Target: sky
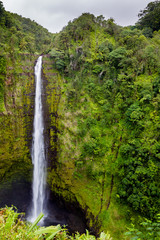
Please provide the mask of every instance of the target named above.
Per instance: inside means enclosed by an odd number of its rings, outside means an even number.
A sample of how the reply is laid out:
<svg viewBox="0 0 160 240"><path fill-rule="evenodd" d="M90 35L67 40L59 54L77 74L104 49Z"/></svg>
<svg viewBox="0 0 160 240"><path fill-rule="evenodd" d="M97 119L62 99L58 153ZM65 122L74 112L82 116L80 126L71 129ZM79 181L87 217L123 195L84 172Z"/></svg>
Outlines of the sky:
<svg viewBox="0 0 160 240"><path fill-rule="evenodd" d="M1 0L6 10L11 12L16 13L24 17L30 18L49 30L50 32L55 33L61 31L63 27L67 25L68 22L74 20L72 19L79 17L83 13L89 12L96 16L103 15L107 21L111 16L118 25L125 26L133 25L137 22L138 18L138 13L146 7L148 3L154 0Z"/></svg>

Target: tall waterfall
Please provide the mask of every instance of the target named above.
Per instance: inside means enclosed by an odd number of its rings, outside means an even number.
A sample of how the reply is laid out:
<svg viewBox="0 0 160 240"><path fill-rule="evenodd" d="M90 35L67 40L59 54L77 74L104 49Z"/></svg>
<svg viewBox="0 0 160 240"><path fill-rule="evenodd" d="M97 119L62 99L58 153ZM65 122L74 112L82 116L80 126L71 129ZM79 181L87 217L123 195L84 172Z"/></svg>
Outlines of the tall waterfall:
<svg viewBox="0 0 160 240"><path fill-rule="evenodd" d="M45 204L46 194L46 168L47 168L46 164L45 153L44 142L44 138L43 134L44 128L43 116L42 107L42 96L41 98L42 92L41 72L42 66L42 56L40 56L36 64L35 69L35 79L36 83L35 98L35 102L34 123L33 135L32 150L32 162L34 166L33 171L33 178L32 193L33 197L32 202L32 206L28 220L32 222L36 219L38 215L42 212L46 214Z"/></svg>

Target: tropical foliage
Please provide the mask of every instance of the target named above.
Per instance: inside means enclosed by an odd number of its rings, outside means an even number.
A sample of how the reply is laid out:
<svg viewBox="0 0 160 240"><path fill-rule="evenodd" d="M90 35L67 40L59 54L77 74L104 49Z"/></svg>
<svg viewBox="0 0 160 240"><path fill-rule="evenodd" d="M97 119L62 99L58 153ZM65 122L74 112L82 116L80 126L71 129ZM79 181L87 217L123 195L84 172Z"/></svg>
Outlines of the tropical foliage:
<svg viewBox="0 0 160 240"><path fill-rule="evenodd" d="M68 118L75 127L68 128L67 123L60 124L59 145L61 149L58 156L60 160L61 164L60 170L68 168L72 161L74 168L73 172L76 179L68 175L63 177L64 182L70 179L72 185L77 184L79 178L79 184L86 180L94 182L97 188L92 190L96 195L99 190L99 195L95 204L96 207L94 215L102 219L102 226L108 219L104 217L111 204L117 203L128 206L128 210L132 216L134 212L153 220L160 208L159 163L159 128L160 124L159 119L159 69L160 63L159 42L160 32L154 32L152 39L143 33L145 32L136 27L121 27L115 24L113 19L105 20L102 16L96 17L88 13L84 13L78 18L69 23L54 39L54 47L51 51L51 57L56 61L63 61L63 67L59 68L55 66L63 75L66 80L62 88L65 113L59 112L61 114L72 116ZM52 54L55 51L63 54L57 55ZM54 179L52 183L55 190L56 183ZM58 192L62 185L57 184ZM51 179L56 174L52 172ZM64 143L66 150L62 147ZM65 186L61 187L64 191ZM89 201L86 195L86 201Z"/></svg>
<svg viewBox="0 0 160 240"><path fill-rule="evenodd" d="M16 175L21 175L30 181L31 171L30 147L33 115L33 102L32 98L34 89L33 66L38 54L50 53L44 56L43 67L43 75L45 82L47 114L48 118L46 122L50 143L49 149L50 163L48 182L52 190L58 196L62 196L65 201L75 203L85 211L88 226L96 232L107 231L112 232L114 239L123 239L128 223L133 222L134 227L129 229L128 237L133 235L133 239L147 239L152 238L157 239L159 232L159 224L156 219L160 206L159 162L160 158L160 90L160 43L159 14L159 1L152 2L139 15L140 19L135 26L123 27L117 25L112 18L105 20L102 15L97 17L89 13L84 13L79 17L68 23L59 34L52 35L33 21L5 11L2 2L0 2L0 113L2 117L0 121L0 136L2 140L0 147L0 183L4 182ZM60 227L39 229L35 226L30 229L19 220L16 220L19 214L7 209L2 209L0 221L2 222L3 237L13 230L13 239L17 238L19 233L22 239L36 238L35 231L42 238L50 239L53 233L59 239L72 238ZM96 239L87 232L85 236L75 235L74 239ZM101 233L101 239L110 239L109 234ZM29 235L23 234L23 226ZM141 217L149 219L143 221ZM16 223L12 229L12 222Z"/></svg>
<svg viewBox="0 0 160 240"><path fill-rule="evenodd" d="M92 235L90 235L88 231L85 232L87 233L82 235L78 234L78 233L72 236L67 233L66 229L62 227L59 225L56 226L42 227L37 226L37 225L44 215L41 213L38 217L33 224L25 222L26 221L22 220L24 214L17 213L16 211L17 210L12 207L8 208L1 208L0 211L0 221L1 225L0 228L0 239L5 240L3 239L13 240L17 239L18 240L23 239L30 240L43 239L49 240L53 239L64 240L68 239L72 240L76 240L80 239L85 240L96 240L96 238ZM103 231L98 239L101 240L112 240L112 239L108 233L106 235Z"/></svg>
<svg viewBox="0 0 160 240"><path fill-rule="evenodd" d="M143 11L142 9L138 15L139 19L140 18L138 22L139 27L145 31L146 33L152 31L150 32L157 31L160 29L160 1L153 1L155 2L150 2L144 10Z"/></svg>

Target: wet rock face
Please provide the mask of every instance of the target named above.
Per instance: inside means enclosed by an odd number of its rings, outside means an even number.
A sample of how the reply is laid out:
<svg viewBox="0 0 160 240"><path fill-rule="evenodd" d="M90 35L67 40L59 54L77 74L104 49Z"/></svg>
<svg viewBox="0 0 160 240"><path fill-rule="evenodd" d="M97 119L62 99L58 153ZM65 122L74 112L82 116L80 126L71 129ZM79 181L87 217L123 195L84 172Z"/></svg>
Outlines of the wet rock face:
<svg viewBox="0 0 160 240"><path fill-rule="evenodd" d="M64 225L66 225L67 229L72 233L77 232L84 233L87 227L86 225L84 216L80 210L71 204L67 206L63 200L64 199L57 198L52 194L51 194L47 204L47 207L49 211L49 214L45 220L44 223L45 226L55 225L59 224ZM17 181L18 180L14 180L11 184L10 182L6 182L0 186L0 207L4 207L5 205L10 206L16 206L18 210L18 212L25 212L27 217L30 207L32 199L32 194L31 184L25 181L22 178Z"/></svg>
<svg viewBox="0 0 160 240"><path fill-rule="evenodd" d="M31 156L32 134L33 125L34 107L34 88L35 90L34 81L34 63L37 56L30 56L29 62L27 57L21 55L17 57L19 61L16 66L7 66L7 71L5 91L5 111L2 115L0 121L0 136L2 141L0 145L0 165L0 207L4 207L6 205L15 205L19 211L26 211L30 201L31 201L31 190L32 168ZM8 81L12 79L11 83L8 86ZM16 74L13 72L16 71Z"/></svg>
<svg viewBox="0 0 160 240"><path fill-rule="evenodd" d="M70 210L65 208L65 207L60 206L59 203L57 203L55 199L53 201L48 204L49 208L49 215L45 221L44 225L46 226L53 225L61 224L62 226L65 225L70 232L73 233L77 232L78 231L80 233L85 233L85 231L87 227L85 223L85 219L84 218L77 209L73 211Z"/></svg>
<svg viewBox="0 0 160 240"><path fill-rule="evenodd" d="M26 216L32 200L32 170L31 153L34 111L35 88L34 73L34 60L33 63L32 74L25 73L25 69L22 64L23 74L20 75L20 80L23 86L18 89L19 85L18 85L14 94L15 98L14 107L10 106L9 100L7 96L10 96L11 87L8 91L6 95L6 103L8 107L8 115L5 115L2 122L0 122L3 126L4 131L9 137L4 138L3 148L5 148L3 159L0 159L0 163L5 159L6 163L3 170L4 174L0 174L0 207L15 205L19 212L26 212ZM59 117L57 111L59 105L61 94L60 80L57 72L53 72L53 63L51 59L47 59L44 63L44 67L42 72L43 80L43 91L42 96L43 106L44 126L45 152L48 163L48 168L56 172L59 165L58 158L58 149L59 147L57 143L58 139L59 129L58 131ZM48 201L47 205L50 214L46 220L46 225L55 224L59 224L66 225L70 232L74 232L78 231L81 233L85 232L86 227L86 222L85 215L76 201L66 201L62 194L60 197L56 193L48 191ZM1 175L2 177L3 181L1 181Z"/></svg>
<svg viewBox="0 0 160 240"><path fill-rule="evenodd" d="M59 129L59 123L60 117L58 113L59 104L61 96L61 86L60 79L57 72L54 72L53 65L53 60L48 57L43 57L43 68L42 72L43 82L43 97L42 95L44 120L45 124L44 135L46 147L46 151L48 162L48 166L50 171L54 171L55 175L60 173L58 171L59 165L58 150L59 152L58 134L60 134ZM66 201L63 195L57 195L56 189L52 188L52 190L49 194L49 200L48 205L50 214L46 220L46 225L53 223L59 223L67 225L67 228L72 232L77 232L84 233L87 228L85 216L84 212L80 208L77 201ZM52 177L50 174L52 173L49 172L49 177L52 182ZM60 177L55 180L58 181L61 177L61 175L58 176Z"/></svg>
<svg viewBox="0 0 160 240"><path fill-rule="evenodd" d="M59 196L57 196L52 192L50 195L49 203L48 201L50 212L50 216L47 218L51 221L49 222L55 222L58 224L66 225L68 230L72 233L77 232L77 231L80 233L85 233L87 228L87 226L85 216L84 214L78 205L78 203L77 202L77 207L75 203L73 204L74 203L65 202L63 198Z"/></svg>
<svg viewBox="0 0 160 240"><path fill-rule="evenodd" d="M85 228L90 230L94 234L98 234L101 224L97 216L99 214L101 207L101 187L99 183L95 189L95 182L93 181L88 182L85 171L82 169L78 171L76 163L81 162L77 160L81 158L81 148L82 146L80 138L78 135L78 119L83 116L81 111L71 109L69 105L73 102L69 100L72 99L72 89L66 84L69 79L65 79L61 76L58 73L54 68L53 60L48 57L43 57L43 74L46 85L45 87L46 107L45 111L49 113L45 114L49 117L45 119L45 124L47 127L47 132L49 141L48 152L48 164L49 162L48 180L49 186L54 196L58 200L58 204L63 202L62 206L69 210L68 219L72 229L82 228L84 223ZM78 221L79 213L82 221ZM71 214L75 213L74 216Z"/></svg>
<svg viewBox="0 0 160 240"><path fill-rule="evenodd" d="M0 185L0 207L9 206L15 206L18 210L20 212L27 212L29 206L31 201L31 185L30 183L26 181L21 177L20 179L11 181L13 182L8 181Z"/></svg>
<svg viewBox="0 0 160 240"><path fill-rule="evenodd" d="M69 229L73 232L77 232L78 231L80 233L85 233L85 229L87 228L85 222L84 224L83 218L82 218L76 214L70 213L68 215L68 225Z"/></svg>

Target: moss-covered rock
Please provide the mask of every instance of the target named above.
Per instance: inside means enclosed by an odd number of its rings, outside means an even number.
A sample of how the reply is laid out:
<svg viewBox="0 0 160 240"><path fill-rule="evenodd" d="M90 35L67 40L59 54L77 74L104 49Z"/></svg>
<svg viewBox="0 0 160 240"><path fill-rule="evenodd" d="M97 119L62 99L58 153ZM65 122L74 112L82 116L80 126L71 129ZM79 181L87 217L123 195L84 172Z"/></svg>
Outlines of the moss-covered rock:
<svg viewBox="0 0 160 240"><path fill-rule="evenodd" d="M88 228L96 234L102 230L110 231L114 231L114 235L119 237L125 230L124 226L125 220L123 220L125 213L124 207L121 211L115 201L116 197L116 192L114 186L114 177L108 168L108 176L104 170L104 162L109 161L109 157L102 152L106 142L103 143L104 139L95 146L91 146L87 145L94 139L90 136L103 136L103 128L98 127L94 128L83 129L83 124L89 124L86 126L95 126L99 117L100 111L98 107L85 92L81 92L75 107L74 99L75 97L71 92L70 79L64 78L54 69L53 59L48 56L43 57L43 74L46 84L45 89L46 87L47 122L49 138L48 155L49 162L48 177L48 181L51 190L57 198L62 199L66 206L72 208L73 205L82 210L86 218ZM110 148L108 142L108 149L112 149L111 148L113 141L108 131L108 135L110 139ZM84 133L84 130L89 132ZM111 153L107 152L109 156ZM94 157L92 154L94 151ZM114 152L114 158L116 157Z"/></svg>
<svg viewBox="0 0 160 240"><path fill-rule="evenodd" d="M32 139L33 111L34 113L34 63L37 56L29 56L27 57L21 54L20 54L15 62L7 60L7 66L6 77L4 83L5 94L4 99L4 109L1 113L0 124L0 136L1 140L0 149L0 183L4 181L18 178L20 176L29 181L31 180L31 171L32 167L31 160L30 150Z"/></svg>

